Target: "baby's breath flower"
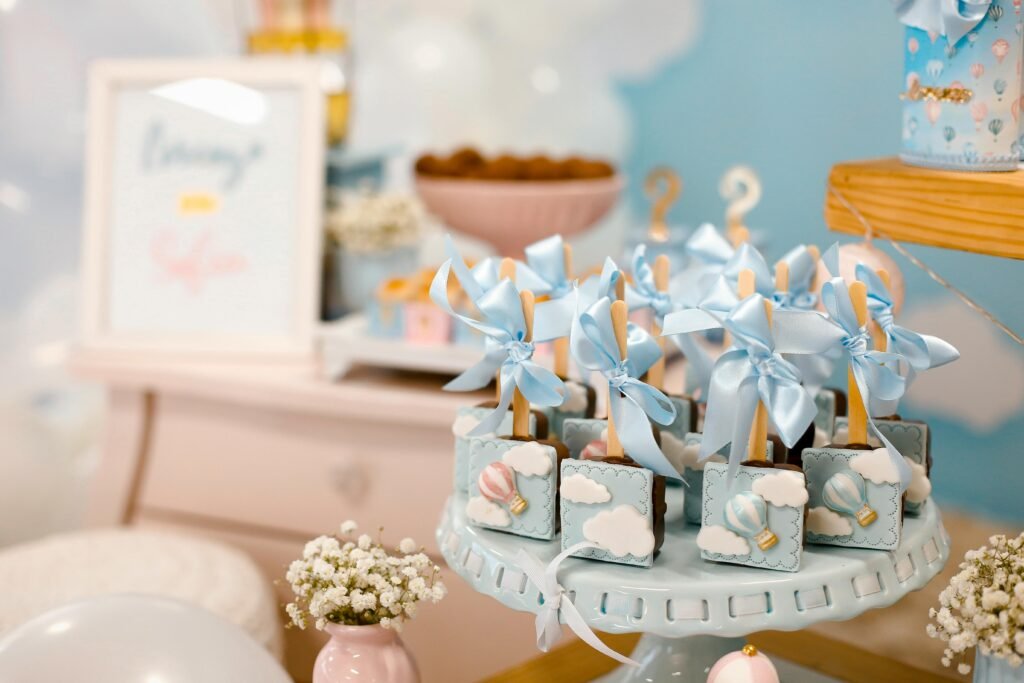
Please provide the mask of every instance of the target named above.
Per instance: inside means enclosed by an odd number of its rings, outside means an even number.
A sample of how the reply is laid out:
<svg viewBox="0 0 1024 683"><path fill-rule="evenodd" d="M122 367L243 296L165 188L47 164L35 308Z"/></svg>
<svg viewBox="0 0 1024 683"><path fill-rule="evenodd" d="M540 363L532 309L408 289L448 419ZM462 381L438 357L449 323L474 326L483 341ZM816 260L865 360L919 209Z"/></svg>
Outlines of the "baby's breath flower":
<svg viewBox="0 0 1024 683"><path fill-rule="evenodd" d="M940 609L929 609L929 616L936 622L927 626L928 636L942 640L947 644L941 660L944 666L950 667L958 659L957 670L965 676L972 668L962 661L963 653L975 646L981 654L1004 659L1012 666L1021 666L1024 650L1024 533L1015 538L1009 540L1004 536L994 536L989 539L989 545L967 552L959 572L939 595Z"/></svg>
<svg viewBox="0 0 1024 683"><path fill-rule="evenodd" d="M403 539L398 548L399 555L389 555L383 544L364 534L355 541L342 542L335 536L321 536L304 545L302 558L292 562L285 573L296 599L284 607L290 622L301 629L311 623L320 630L330 623L355 625L380 624L387 628L400 629L403 620L415 616L418 602L427 601L436 603L446 595L446 590L439 578L439 568L422 552L415 553L417 547L413 539ZM359 527L350 519L338 526L343 535L351 535Z"/></svg>

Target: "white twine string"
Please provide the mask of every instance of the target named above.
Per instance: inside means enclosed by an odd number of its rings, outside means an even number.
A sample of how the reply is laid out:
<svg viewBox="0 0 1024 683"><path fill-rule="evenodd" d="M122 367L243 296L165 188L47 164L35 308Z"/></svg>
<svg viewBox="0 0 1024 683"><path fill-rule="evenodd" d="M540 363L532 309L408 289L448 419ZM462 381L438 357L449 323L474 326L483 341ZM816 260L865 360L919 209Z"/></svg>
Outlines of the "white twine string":
<svg viewBox="0 0 1024 683"><path fill-rule="evenodd" d="M954 286L900 244L874 229L872 225L854 205L839 191L831 183L826 187L863 226L865 230L865 241L870 243L877 235L885 240L890 246L913 264L925 272L934 281L960 299L964 304L987 320L1019 345L1024 346L1024 338L1011 329L988 310L976 302L961 290Z"/></svg>

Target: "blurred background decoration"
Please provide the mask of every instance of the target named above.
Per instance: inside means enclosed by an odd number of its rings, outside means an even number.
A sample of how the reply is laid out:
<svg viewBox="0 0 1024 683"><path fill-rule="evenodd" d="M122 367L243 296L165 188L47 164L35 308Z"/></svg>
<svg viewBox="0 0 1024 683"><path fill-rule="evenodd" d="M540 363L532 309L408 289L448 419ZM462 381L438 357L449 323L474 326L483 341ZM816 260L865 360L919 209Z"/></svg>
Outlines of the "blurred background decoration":
<svg viewBox="0 0 1024 683"><path fill-rule="evenodd" d="M74 525L102 426L102 401L96 389L73 382L60 368L76 321L86 66L97 57L220 56L293 50L325 54L331 63L324 84L330 103L328 183L348 189L412 193L414 160L425 152L446 153L471 144L483 153L590 157L607 161L629 182L624 199L590 231L573 240L580 269L649 228L650 202L642 182L650 168L668 164L684 179L686 193L664 216L669 226L695 226L706 220L722 223L724 206L716 185L725 170L739 161L759 170L764 196L748 218L756 241L774 258L785 243L830 241L820 215L827 171L836 160L893 154L899 145L902 28L886 3L808 4L780 19L775 5L734 0L595 0L494 2L471 1L356 0L319 5L311 26L289 14L266 15L257 4L224 0L0 0L0 253L4 254L0 303L1 424L5 425L0 481L0 545ZM921 378L908 396L908 409L931 424L943 458L964 458L1003 472L1018 471L1014 458L1024 434L1024 358L1007 340L918 271L900 263L914 296L904 324L943 336L962 350L963 360L948 370ZM1017 329L1024 327L1024 310L1016 302L1013 261L917 247L911 248ZM1018 498L1020 475L989 480L984 467L936 468L935 493L940 503L1011 521L1024 521ZM420 224L419 245L403 241L408 229L388 231L388 258L437 263L441 255L439 231L407 216L402 225ZM328 223L344 257L346 232L338 229L344 197ZM466 253L485 255L488 246L478 243Z"/></svg>

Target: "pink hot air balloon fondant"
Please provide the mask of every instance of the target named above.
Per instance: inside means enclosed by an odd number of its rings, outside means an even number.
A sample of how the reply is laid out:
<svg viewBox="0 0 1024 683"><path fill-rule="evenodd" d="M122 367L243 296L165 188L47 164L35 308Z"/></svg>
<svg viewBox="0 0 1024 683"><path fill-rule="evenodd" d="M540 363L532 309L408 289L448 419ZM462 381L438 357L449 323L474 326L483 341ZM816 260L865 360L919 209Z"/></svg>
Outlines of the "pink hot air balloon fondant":
<svg viewBox="0 0 1024 683"><path fill-rule="evenodd" d="M970 108L971 117L975 122L977 126L986 118L988 111L987 106L985 102L977 102L972 104Z"/></svg>
<svg viewBox="0 0 1024 683"><path fill-rule="evenodd" d="M478 477L478 485L481 495L493 501L508 504L511 512L516 515L521 514L526 508L528 504L526 500L519 495L515 483L515 475L512 469L503 462L498 461L489 464L481 471Z"/></svg>
<svg viewBox="0 0 1024 683"><path fill-rule="evenodd" d="M1009 52L1010 46L1008 42L1005 39L1001 38L993 42L991 49L992 53L1000 64Z"/></svg>
<svg viewBox="0 0 1024 683"><path fill-rule="evenodd" d="M915 55L918 51L920 46L918 40L912 36L907 43L907 48L911 55Z"/></svg>
<svg viewBox="0 0 1024 683"><path fill-rule="evenodd" d="M779 683L780 679L776 670L770 659L760 652L753 646L748 644L741 651L729 653L718 660L709 672L706 683Z"/></svg>
<svg viewBox="0 0 1024 683"><path fill-rule="evenodd" d="M970 70L971 75L976 79L980 78L984 73L985 69L983 63L975 63L971 65Z"/></svg>

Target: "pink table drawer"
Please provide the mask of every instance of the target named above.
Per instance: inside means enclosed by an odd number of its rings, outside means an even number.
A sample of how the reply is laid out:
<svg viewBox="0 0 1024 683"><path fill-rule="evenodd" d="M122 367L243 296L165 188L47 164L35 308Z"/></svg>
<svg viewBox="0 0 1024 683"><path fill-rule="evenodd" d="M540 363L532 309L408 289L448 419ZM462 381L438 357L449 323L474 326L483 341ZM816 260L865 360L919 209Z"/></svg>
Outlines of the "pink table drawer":
<svg viewBox="0 0 1024 683"><path fill-rule="evenodd" d="M384 526L390 539L411 536L437 555L432 534L450 489L453 443L448 425L429 428L407 426L399 417L368 421L277 411L262 411L204 399L163 396L156 404L148 459L144 465L138 507L196 515L230 521L252 529L288 531L308 536L332 532L340 521L352 517L368 528Z"/></svg>

